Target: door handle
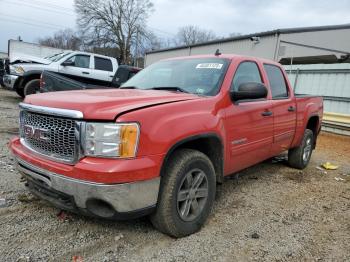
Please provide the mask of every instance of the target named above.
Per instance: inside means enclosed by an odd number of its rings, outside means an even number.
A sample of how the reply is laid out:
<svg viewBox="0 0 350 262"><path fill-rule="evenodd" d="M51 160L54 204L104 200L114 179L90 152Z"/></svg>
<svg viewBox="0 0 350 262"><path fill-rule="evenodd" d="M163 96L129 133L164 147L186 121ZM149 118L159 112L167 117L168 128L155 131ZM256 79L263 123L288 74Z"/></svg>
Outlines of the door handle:
<svg viewBox="0 0 350 262"><path fill-rule="evenodd" d="M295 111L295 107L294 106L290 106L288 109L289 112L294 112Z"/></svg>
<svg viewBox="0 0 350 262"><path fill-rule="evenodd" d="M81 73L85 74L89 74L89 72L82 71L84 72Z"/></svg>
<svg viewBox="0 0 350 262"><path fill-rule="evenodd" d="M272 116L273 112L272 114L272 111L269 111L267 110L261 113L262 116Z"/></svg>

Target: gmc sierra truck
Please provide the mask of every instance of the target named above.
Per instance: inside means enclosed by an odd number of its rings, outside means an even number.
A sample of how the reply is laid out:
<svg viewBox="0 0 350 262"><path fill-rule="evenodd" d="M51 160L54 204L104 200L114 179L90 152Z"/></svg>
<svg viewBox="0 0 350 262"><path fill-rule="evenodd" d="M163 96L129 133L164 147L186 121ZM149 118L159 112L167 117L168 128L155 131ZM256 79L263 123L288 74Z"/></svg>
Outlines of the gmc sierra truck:
<svg viewBox="0 0 350 262"><path fill-rule="evenodd" d="M34 194L60 208L87 215L110 219L126 219L149 215L154 226L161 231L174 237L182 237L198 231L208 218L214 203L217 183L222 183L225 177L288 150L288 162L291 167L302 169L308 165L320 129L323 112L323 102L321 97L303 96L294 95L286 74L280 65L272 61L245 56L216 54L184 57L160 61L149 66L122 85L121 89L68 91L30 95L20 105L20 136L11 140L10 147L17 161L19 170L26 179L26 185Z"/></svg>

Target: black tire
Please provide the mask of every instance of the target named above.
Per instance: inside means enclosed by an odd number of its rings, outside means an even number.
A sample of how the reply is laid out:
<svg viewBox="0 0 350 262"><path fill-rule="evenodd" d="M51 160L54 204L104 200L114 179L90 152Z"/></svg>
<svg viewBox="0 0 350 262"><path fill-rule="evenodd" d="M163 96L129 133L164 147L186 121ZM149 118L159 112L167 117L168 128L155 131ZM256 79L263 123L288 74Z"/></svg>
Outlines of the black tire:
<svg viewBox="0 0 350 262"><path fill-rule="evenodd" d="M28 81L24 88L24 94L25 96L33 94L36 94L38 90L39 92L40 86L40 80L38 79L35 79Z"/></svg>
<svg viewBox="0 0 350 262"><path fill-rule="evenodd" d="M24 92L24 90L22 89L17 89L15 90L18 95L23 98L25 97Z"/></svg>
<svg viewBox="0 0 350 262"><path fill-rule="evenodd" d="M289 149L288 154L288 162L291 167L299 169L304 169L308 164L311 158L312 153L314 144L314 135L312 130L308 129L306 129L304 133L304 136L300 145L301 146L291 149Z"/></svg>
<svg viewBox="0 0 350 262"><path fill-rule="evenodd" d="M215 171L212 163L206 155L198 151L190 149L180 149L173 154L165 169L164 177L162 177L156 212L151 215L151 221L155 228L164 233L177 238L186 236L195 233L203 226L211 211L215 199L216 185L216 180ZM180 200L180 189L182 193L186 191L186 184L192 186L188 186L188 193L182 194L181 196L186 196L186 200ZM192 184L186 180L193 175ZM198 184L199 177L204 177ZM186 217L186 206L189 206ZM197 191L193 191L198 183Z"/></svg>

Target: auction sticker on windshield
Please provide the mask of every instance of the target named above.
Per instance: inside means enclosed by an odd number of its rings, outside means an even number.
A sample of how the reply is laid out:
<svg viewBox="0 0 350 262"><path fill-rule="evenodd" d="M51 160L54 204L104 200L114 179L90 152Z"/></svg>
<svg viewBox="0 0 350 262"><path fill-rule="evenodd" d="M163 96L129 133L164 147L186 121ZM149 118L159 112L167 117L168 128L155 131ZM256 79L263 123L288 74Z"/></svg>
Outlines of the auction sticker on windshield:
<svg viewBox="0 0 350 262"><path fill-rule="evenodd" d="M202 68L209 69L221 69L223 65L224 64L218 63L200 63L202 64L197 64L196 68L199 69L204 69Z"/></svg>

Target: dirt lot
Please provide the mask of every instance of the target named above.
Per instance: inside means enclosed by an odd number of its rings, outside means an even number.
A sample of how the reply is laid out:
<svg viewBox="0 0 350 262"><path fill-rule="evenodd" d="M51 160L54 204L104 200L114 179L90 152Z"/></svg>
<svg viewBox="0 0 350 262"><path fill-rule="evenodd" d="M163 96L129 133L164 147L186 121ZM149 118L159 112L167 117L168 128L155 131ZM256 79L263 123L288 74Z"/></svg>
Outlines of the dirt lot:
<svg viewBox="0 0 350 262"><path fill-rule="evenodd" d="M350 138L323 133L320 137L318 146L307 169L302 172L287 167L282 161L270 160L230 177L219 189L215 207L205 227L198 233L185 238L176 240L157 232L146 219L123 222L109 222L63 213L28 193L15 168L13 159L9 154L7 143L18 131L18 103L20 99L12 92L0 90L0 139L1 143L0 162L0 200L0 209L0 261L69 261L81 259L85 261L302 261L350 261ZM315 168L326 161L330 161L340 166L338 170L325 172Z"/></svg>

